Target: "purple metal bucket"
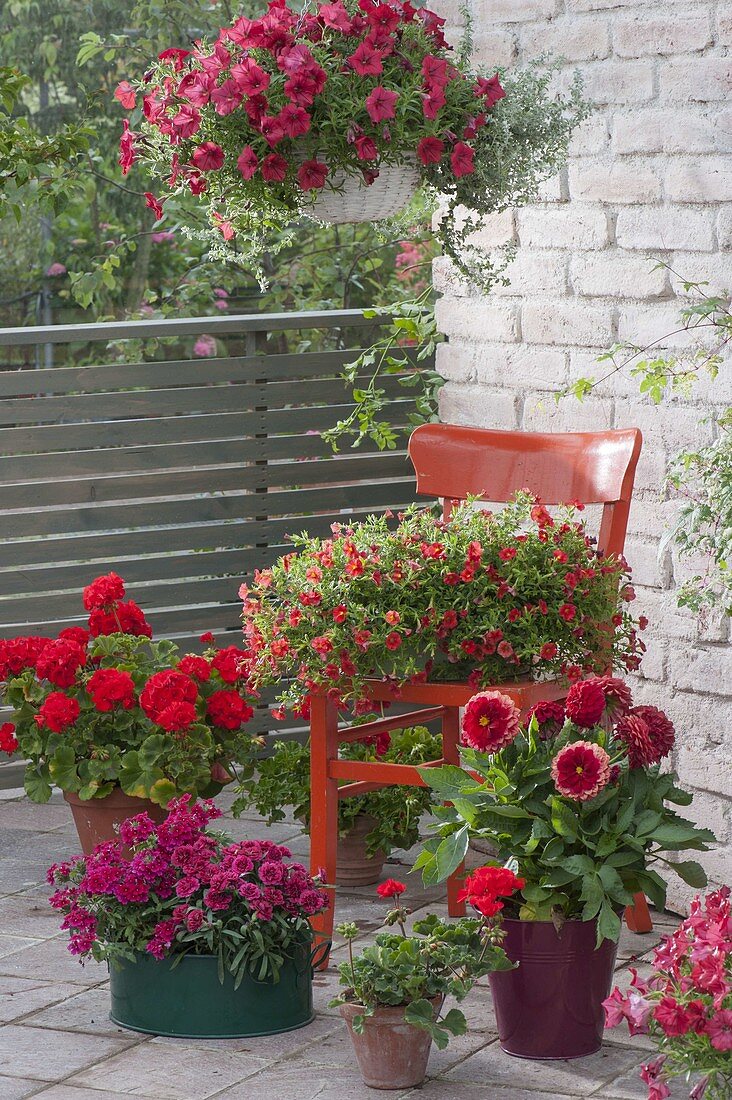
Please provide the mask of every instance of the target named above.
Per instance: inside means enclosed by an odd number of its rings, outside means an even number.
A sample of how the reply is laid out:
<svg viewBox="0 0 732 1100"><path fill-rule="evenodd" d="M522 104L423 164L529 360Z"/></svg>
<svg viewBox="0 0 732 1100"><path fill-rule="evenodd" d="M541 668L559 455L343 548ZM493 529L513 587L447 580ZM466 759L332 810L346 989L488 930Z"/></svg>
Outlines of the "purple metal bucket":
<svg viewBox="0 0 732 1100"><path fill-rule="evenodd" d="M490 978L501 1048L510 1055L530 1059L567 1059L590 1055L600 1049L604 1024L602 1002L610 992L618 944L607 940L595 951L596 922L566 921L559 936L552 922L536 922L505 919L503 925L506 935L504 946L509 958L520 964L515 970L492 973Z"/></svg>

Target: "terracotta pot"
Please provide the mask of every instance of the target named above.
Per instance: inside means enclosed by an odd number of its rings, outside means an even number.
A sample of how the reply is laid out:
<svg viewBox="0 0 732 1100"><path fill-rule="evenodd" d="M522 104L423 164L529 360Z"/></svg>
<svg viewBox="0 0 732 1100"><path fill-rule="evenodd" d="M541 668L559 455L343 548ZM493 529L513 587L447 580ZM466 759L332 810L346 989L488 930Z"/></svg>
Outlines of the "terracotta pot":
<svg viewBox="0 0 732 1100"><path fill-rule="evenodd" d="M378 1007L373 1016L365 1017L363 1034L355 1034L352 1027L352 1019L363 1012L363 1006L347 1003L340 1006L340 1011L347 1025L363 1080L368 1087L385 1090L404 1089L420 1085L425 1079L432 1040L429 1032L407 1023L404 1018L404 1007ZM439 1011L443 998L437 998L433 1001L435 1016Z"/></svg>
<svg viewBox="0 0 732 1100"><path fill-rule="evenodd" d="M358 816L349 832L338 839L336 885L341 886L362 886L374 884L379 880L385 859L385 853L380 850L372 856L367 855L366 837L377 824L375 817L364 814Z"/></svg>
<svg viewBox="0 0 732 1100"><path fill-rule="evenodd" d="M70 806L84 856L90 854L96 845L118 839L115 827L128 818L146 811L157 825L167 818L167 810L147 799L128 796L120 788L116 788L104 798L95 798L83 801L73 792L64 792L64 798Z"/></svg>
<svg viewBox="0 0 732 1100"><path fill-rule="evenodd" d="M509 958L519 964L515 970L491 973L490 978L501 1047L507 1054L530 1059L562 1059L583 1057L596 1052L601 1048L604 1020L602 1002L610 993L617 949L617 943L607 940L595 951L596 921L566 921L559 935L552 923L503 919L504 947Z"/></svg>

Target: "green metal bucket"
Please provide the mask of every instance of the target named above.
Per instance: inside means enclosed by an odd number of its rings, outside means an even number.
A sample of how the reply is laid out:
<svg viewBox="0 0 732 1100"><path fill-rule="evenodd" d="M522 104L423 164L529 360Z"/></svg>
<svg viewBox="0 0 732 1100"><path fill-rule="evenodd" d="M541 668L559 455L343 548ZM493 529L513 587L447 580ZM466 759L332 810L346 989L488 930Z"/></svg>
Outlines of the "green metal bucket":
<svg viewBox="0 0 732 1100"><path fill-rule="evenodd" d="M310 944L303 942L294 949L293 957L284 962L278 982L258 982L247 974L236 991L231 973L226 971L223 984L218 979L218 957L211 955L185 955L174 968L171 959L158 961L150 956L139 955L134 962L125 961L110 966L111 1004L110 1020L134 1031L164 1036L194 1038L239 1038L281 1033L306 1026L314 1017L312 998L312 976L318 955L330 945L320 945L313 951Z"/></svg>

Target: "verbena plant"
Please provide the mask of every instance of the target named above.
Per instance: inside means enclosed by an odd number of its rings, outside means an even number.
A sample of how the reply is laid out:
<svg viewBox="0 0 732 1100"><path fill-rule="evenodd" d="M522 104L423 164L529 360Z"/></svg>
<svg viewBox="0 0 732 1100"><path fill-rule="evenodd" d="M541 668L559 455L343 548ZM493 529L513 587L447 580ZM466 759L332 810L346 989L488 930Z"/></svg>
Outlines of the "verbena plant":
<svg viewBox="0 0 732 1100"><path fill-rule="evenodd" d="M668 803L686 806L693 796L678 787L675 773L661 768L675 742L674 726L655 706L633 706L630 690L622 681L606 675L577 682L568 690L566 703L538 703L521 726L519 710L509 697L497 691L478 693L466 706L463 718L462 757L468 771L455 766L423 770L421 774L441 799L451 803L434 811L443 820L415 863L429 885L446 879L462 862L471 836L490 841L500 861L512 861L525 881L515 915L525 920L553 920L559 928L565 920L597 921L597 942L619 938L620 912L641 891L662 911L665 904L666 884L656 868L662 866L695 887L706 884L706 874L698 861L671 861L670 854L687 850L706 851L715 838L711 832L678 815Z"/></svg>
<svg viewBox="0 0 732 1100"><path fill-rule="evenodd" d="M310 745L282 740L275 742L273 755L258 762L256 774L244 782L241 796L232 805L235 815L252 804L270 824L285 819L285 808L292 808L295 817L309 829L310 817ZM387 786L362 796L339 799L338 826L340 836L346 836L360 816L367 815L374 819L373 827L366 836L367 852L370 856L380 852L387 855L395 848L411 848L419 839L420 818L432 806L433 796L429 788ZM344 759L418 765L440 757L442 752L441 739L423 727L413 727L359 742L351 742L341 746L339 756Z"/></svg>
<svg viewBox="0 0 732 1100"><path fill-rule="evenodd" d="M142 954L160 960L171 958L175 966L186 955L216 955L220 982L230 973L237 987L247 974L259 981L277 981L283 965L299 947L312 941L309 918L327 906L326 894L300 863L288 863L289 849L266 840L231 843L206 828L221 812L211 802L189 804L189 795L173 801L166 821L156 826L144 812L121 824L119 841L100 845L91 854L50 868L48 881L57 887L49 903L65 915L61 927L70 932L69 952L101 961L137 960Z"/></svg>

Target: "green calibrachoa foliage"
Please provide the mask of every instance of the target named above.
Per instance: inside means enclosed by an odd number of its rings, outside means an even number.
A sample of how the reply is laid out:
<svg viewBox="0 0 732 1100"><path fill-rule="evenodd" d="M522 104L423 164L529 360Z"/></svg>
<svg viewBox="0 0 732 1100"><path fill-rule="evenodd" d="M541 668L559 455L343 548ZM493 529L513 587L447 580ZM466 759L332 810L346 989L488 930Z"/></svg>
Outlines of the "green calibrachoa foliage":
<svg viewBox="0 0 732 1100"><path fill-rule="evenodd" d="M467 680L476 686L508 680L523 672L537 675L598 670L612 662L637 668L643 647L624 603L634 596L626 563L598 555L571 505L554 518L527 493L521 493L501 511L493 515L470 501L456 509L446 522L432 509L409 508L394 526L393 516L371 516L359 524L334 524L330 540L294 535L295 550L258 575L252 588L244 590L245 633L254 656L252 674L254 684L277 684L289 677L279 694L282 705L300 711L310 691L323 689L342 701L363 699L369 676L397 683L424 679Z"/></svg>
<svg viewBox="0 0 732 1100"><path fill-rule="evenodd" d="M445 1049L451 1036L464 1034L467 1027L464 1013L453 1007L444 1016L440 1015L444 998L450 996L459 1002L465 998L479 978L491 972L514 968L501 946L503 936L495 916L446 922L431 914L413 924L413 935L406 935L405 923L409 913L397 900L405 888L402 883L388 880L376 889L382 897L394 897L394 908L388 912L384 923L389 927L399 926L400 932L386 931L377 934L375 942L354 957L353 942L361 933L356 924L344 923L335 929L348 943L349 959L339 965L340 983L345 989L330 1005L353 1003L364 1009L350 1021L355 1034L363 1033L366 1019L376 1013L380 1007L404 1007L404 1021L429 1032L438 1049Z"/></svg>
<svg viewBox="0 0 732 1100"><path fill-rule="evenodd" d="M309 828L310 806L310 745L281 740L275 742L273 755L258 762L255 776L244 782L241 795L231 807L236 815L252 804L270 825L285 818L285 808L291 807L295 817ZM431 808L434 798L429 788L386 786L367 795L339 800L339 834L345 837L359 816L368 815L375 819L374 826L366 837L368 855L381 851L387 855L395 848L411 848L419 839L420 817ZM372 743L352 742L340 746L339 756L344 759L418 765L442 757L441 738L422 727L413 727L370 739Z"/></svg>
<svg viewBox="0 0 732 1100"><path fill-rule="evenodd" d="M463 861L470 837L480 837L495 846L497 860L511 863L525 881L518 917L527 920L597 920L597 941L619 938L621 910L642 891L660 911L665 907L666 883L655 868L662 864L695 888L706 884L706 875L699 862L669 860L669 854L686 850L706 851L716 837L678 814L669 804L690 805L693 796L678 787L675 773L661 769L659 762L673 747L674 730L665 715L654 707L632 707L629 689L613 678L605 677L574 684L567 696L568 713L587 692L606 691L606 705L586 718L587 705L580 703L576 721L566 718L561 703L538 704L527 728L514 724L500 750L492 753L464 746L461 753L466 769L454 766L422 770L423 778L446 805L434 810L441 822L415 863L429 885L445 880ZM481 732L471 725L471 706L484 702L479 694L466 708L462 736L479 744ZM613 700L618 700L618 684L623 705L611 716ZM503 709L514 707L506 696L501 696ZM493 715L484 728L496 729Z"/></svg>

